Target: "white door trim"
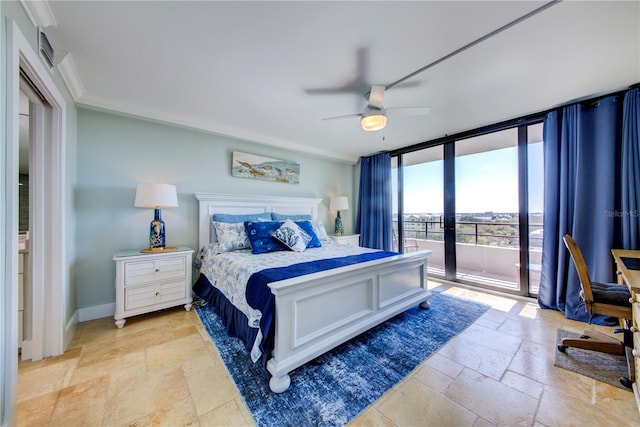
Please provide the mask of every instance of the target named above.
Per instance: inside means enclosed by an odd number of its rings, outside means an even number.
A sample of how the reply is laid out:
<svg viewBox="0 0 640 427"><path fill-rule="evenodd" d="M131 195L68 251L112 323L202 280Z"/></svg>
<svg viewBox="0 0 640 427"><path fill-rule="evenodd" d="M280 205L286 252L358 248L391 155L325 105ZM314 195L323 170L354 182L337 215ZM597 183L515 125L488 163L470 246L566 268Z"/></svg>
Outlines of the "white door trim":
<svg viewBox="0 0 640 427"><path fill-rule="evenodd" d="M5 328L3 362L4 372L2 408L2 423L15 421L17 381L17 279L18 227L17 215L18 191L19 103L20 67L25 72L51 106L50 118L44 117L44 122L48 122L46 144L35 150L33 169L37 167L41 176L36 183L37 196L31 223L35 229L30 235L30 256L40 271L32 271L33 314L31 348L32 360L62 354L64 350L64 331L68 289L65 220L66 183L64 154L65 150L66 102L54 83L52 77L15 22L7 19L6 26L6 150L3 164L5 184L3 188L5 207L2 229L4 245L5 288L4 317L7 321Z"/></svg>
<svg viewBox="0 0 640 427"><path fill-rule="evenodd" d="M13 35L8 52L7 76L10 83L8 90L8 96L16 101L13 111L18 112L19 86L19 68L23 69L51 107L51 118L45 116L40 119L49 136L39 147L37 139L33 158L34 162L32 170L39 170L40 178L36 180L33 218L32 223L36 229L30 235L32 240L30 248L34 250L30 255L35 264L43 268L38 272L32 272L33 304L32 360L39 360L44 357L59 355L64 351L63 344L64 317L66 313L65 282L66 248L64 215L66 198L64 150L65 145L66 103L63 97L56 87L49 73L16 24L9 21L9 30ZM17 130L19 125L19 118L16 113L11 119L12 125ZM16 152L19 144L17 131L12 138ZM17 169L13 175L17 185Z"/></svg>

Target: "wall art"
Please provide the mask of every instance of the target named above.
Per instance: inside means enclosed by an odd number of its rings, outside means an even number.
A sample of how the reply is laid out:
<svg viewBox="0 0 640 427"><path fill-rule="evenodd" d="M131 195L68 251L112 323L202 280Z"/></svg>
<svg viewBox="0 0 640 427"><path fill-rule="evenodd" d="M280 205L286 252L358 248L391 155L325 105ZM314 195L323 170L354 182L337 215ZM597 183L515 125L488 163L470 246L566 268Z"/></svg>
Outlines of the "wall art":
<svg viewBox="0 0 640 427"><path fill-rule="evenodd" d="M232 176L239 177L295 184L299 184L300 169L300 165L295 162L270 158L241 152L233 152L232 161Z"/></svg>

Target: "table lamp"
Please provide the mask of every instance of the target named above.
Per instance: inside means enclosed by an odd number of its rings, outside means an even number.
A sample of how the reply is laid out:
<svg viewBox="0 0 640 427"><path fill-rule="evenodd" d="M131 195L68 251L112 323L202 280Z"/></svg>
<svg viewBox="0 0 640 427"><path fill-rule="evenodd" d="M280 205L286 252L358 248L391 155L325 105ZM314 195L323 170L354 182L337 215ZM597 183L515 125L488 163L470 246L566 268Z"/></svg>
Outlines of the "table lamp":
<svg viewBox="0 0 640 427"><path fill-rule="evenodd" d="M149 245L149 249L145 251L159 251L175 249L174 247L165 247L166 238L165 229L165 224L161 217L161 208L178 207L176 186L167 184L152 184L144 183L137 185L135 200L134 206L140 208L154 208L154 219L150 222Z"/></svg>
<svg viewBox="0 0 640 427"><path fill-rule="evenodd" d="M330 198L329 210L333 210L337 211L337 215L335 221L335 235L342 235L344 231L343 228L341 216L340 211L343 210L348 210L349 206L348 197L344 196L338 196Z"/></svg>

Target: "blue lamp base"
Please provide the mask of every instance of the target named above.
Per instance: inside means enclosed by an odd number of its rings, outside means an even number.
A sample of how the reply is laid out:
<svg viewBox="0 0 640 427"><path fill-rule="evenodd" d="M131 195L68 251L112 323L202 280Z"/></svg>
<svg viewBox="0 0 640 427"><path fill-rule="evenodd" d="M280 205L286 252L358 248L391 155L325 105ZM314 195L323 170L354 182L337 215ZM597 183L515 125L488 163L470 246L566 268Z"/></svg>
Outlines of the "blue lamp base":
<svg viewBox="0 0 640 427"><path fill-rule="evenodd" d="M154 220L150 223L149 246L151 249L160 250L164 249L166 240L165 235L165 224L161 217L161 209L154 209Z"/></svg>
<svg viewBox="0 0 640 427"><path fill-rule="evenodd" d="M337 211L337 215L335 221L335 235L342 235L344 231L343 228L341 216L340 211Z"/></svg>

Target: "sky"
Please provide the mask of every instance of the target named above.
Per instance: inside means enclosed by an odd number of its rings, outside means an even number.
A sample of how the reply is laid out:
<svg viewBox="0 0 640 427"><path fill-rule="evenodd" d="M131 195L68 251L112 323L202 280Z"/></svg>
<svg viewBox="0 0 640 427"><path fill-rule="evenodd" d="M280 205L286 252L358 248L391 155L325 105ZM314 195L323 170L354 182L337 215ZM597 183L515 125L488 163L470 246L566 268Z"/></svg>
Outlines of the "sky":
<svg viewBox="0 0 640 427"><path fill-rule="evenodd" d="M456 157L456 209L458 213L499 212L518 212L517 153L517 146L502 149ZM443 213L443 160L404 167L404 213ZM530 213L542 212L543 198L543 180L542 143L529 145L529 208ZM394 212L398 211L394 197Z"/></svg>

